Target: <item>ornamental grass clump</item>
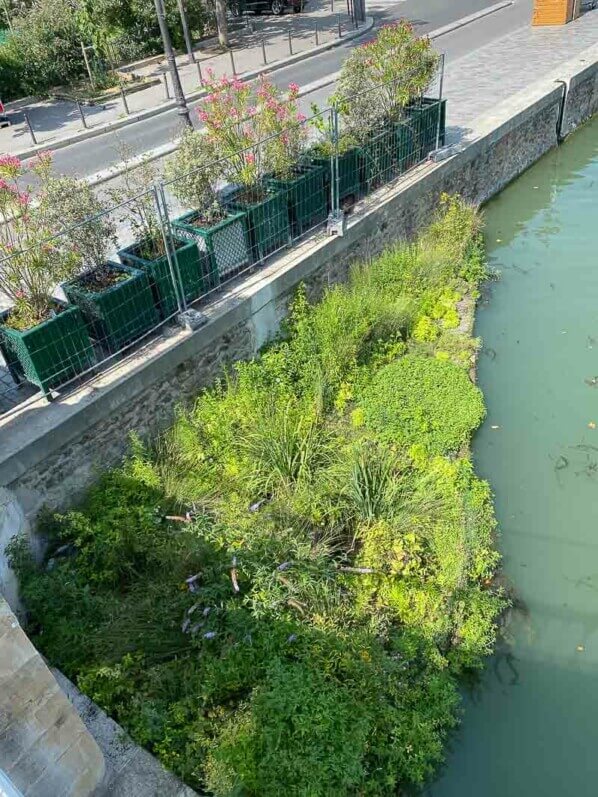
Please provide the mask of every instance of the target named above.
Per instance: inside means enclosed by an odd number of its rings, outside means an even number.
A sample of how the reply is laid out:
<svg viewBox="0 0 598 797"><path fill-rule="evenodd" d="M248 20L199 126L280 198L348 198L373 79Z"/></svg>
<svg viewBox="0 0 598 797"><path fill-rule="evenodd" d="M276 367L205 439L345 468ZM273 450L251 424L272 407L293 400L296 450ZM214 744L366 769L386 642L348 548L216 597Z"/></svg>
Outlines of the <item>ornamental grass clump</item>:
<svg viewBox="0 0 598 797"><path fill-rule="evenodd" d="M52 176L52 153L41 152L26 163L14 156L5 155L0 158L0 289L14 303L5 323L19 330L29 329L55 314L57 307L53 294L57 286L87 268L97 266L105 260L108 249L115 239L114 225L103 215L104 207L87 184L73 178Z"/></svg>

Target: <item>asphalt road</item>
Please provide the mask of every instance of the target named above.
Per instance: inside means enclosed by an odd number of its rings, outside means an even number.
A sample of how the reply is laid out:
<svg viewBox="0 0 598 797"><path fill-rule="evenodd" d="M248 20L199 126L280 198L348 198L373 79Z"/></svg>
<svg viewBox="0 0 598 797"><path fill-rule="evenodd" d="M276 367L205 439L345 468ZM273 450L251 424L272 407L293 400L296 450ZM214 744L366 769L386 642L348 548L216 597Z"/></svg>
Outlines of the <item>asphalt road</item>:
<svg viewBox="0 0 598 797"><path fill-rule="evenodd" d="M179 124L176 111L171 110L146 120L134 123L118 130L55 151L54 160L56 172L84 176L94 174L120 161L119 152L122 142L132 156L171 142L178 134ZM404 0L397 2L386 0L373 0L367 11L375 16L377 25L403 18L410 19L420 35L429 32L495 4L496 0ZM515 0L514 6L500 11L437 39L435 43L436 48L445 53L447 59L457 59L525 24L529 17L529 0ZM285 86L294 81L304 86L336 72L352 47L356 46L375 34L375 27L372 32L361 38L290 67L273 72L272 79L277 85ZM302 105L308 111L312 101L323 106L332 89L328 87L316 91L304 98ZM189 107L194 108L198 103L192 103Z"/></svg>

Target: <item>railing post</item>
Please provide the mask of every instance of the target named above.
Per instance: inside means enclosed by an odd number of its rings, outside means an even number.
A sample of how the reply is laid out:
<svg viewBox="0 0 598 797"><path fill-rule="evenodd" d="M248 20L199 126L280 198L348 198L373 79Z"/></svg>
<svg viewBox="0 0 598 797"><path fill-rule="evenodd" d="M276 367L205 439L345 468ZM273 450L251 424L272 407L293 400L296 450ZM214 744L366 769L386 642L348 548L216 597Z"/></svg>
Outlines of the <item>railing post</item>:
<svg viewBox="0 0 598 797"><path fill-rule="evenodd" d="M440 143L441 118L442 114L442 104L443 84L444 76L445 56L442 52L440 62L440 72L439 93L438 112L436 136L436 142L435 149L439 149Z"/></svg>
<svg viewBox="0 0 598 797"><path fill-rule="evenodd" d="M339 118L338 111L335 105L331 105L329 122L330 128L330 136L332 144L331 163L331 212L328 219L327 227L327 231L329 235L335 234L341 236L344 234L344 214L340 205L340 180L339 157Z"/></svg>
<svg viewBox="0 0 598 797"><path fill-rule="evenodd" d="M29 116L28 112L24 110L24 116L33 144L36 145L38 144Z"/></svg>
<svg viewBox="0 0 598 797"><path fill-rule="evenodd" d="M80 117L81 117L82 123L85 129L89 128L88 127L86 118L82 108L80 100L77 98L75 101L77 106Z"/></svg>
<svg viewBox="0 0 598 797"><path fill-rule="evenodd" d="M179 313L183 313L187 309L185 296L180 275L176 250L172 243L173 238L171 229L163 183L157 183L152 188L160 222L163 240L175 296Z"/></svg>

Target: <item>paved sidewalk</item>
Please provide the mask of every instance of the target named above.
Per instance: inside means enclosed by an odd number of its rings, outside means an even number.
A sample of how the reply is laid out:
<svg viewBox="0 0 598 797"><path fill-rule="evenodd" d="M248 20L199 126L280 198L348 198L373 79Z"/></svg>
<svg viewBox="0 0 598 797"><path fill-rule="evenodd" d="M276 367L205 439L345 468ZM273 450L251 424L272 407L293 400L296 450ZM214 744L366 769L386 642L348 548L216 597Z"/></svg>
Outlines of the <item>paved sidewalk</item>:
<svg viewBox="0 0 598 797"><path fill-rule="evenodd" d="M524 27L507 36L479 49L456 61L447 63L444 94L447 98L447 122L449 143L455 142L467 134L475 119L500 103L558 69L560 64L574 58L580 53L598 42L598 9L586 13L575 21L563 27Z"/></svg>
<svg viewBox="0 0 598 797"><path fill-rule="evenodd" d="M342 43L348 36L355 35L355 29L344 0L308 0L306 10L298 15L288 9L283 16L265 15L247 17L247 24L230 32L230 41L232 52L222 51L214 39L200 45L194 50L204 76L209 67L217 76L232 75L234 66L236 74L241 75L267 70L299 54L316 53L323 47ZM38 143L51 147L53 141L85 131L76 103L66 101L39 101L26 107ZM171 101L165 97L164 76L168 71L165 60L133 68L136 74L160 78L160 84L126 95L130 113L134 114L162 106ZM0 152L20 152L35 146L26 125L23 109L19 108L9 114L14 126L0 130ZM83 106L87 126L91 128L125 119L127 115L119 97L97 106ZM176 57L184 92L188 96L201 89L197 64L188 64L188 56L184 54ZM170 95L173 96L169 72L166 78Z"/></svg>

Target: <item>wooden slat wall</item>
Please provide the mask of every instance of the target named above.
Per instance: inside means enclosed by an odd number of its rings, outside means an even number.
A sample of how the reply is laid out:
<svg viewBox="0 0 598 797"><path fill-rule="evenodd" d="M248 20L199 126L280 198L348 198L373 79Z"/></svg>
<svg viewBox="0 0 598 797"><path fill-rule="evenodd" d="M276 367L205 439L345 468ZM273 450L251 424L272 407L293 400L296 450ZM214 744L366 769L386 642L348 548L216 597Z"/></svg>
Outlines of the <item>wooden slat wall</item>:
<svg viewBox="0 0 598 797"><path fill-rule="evenodd" d="M532 24L536 26L545 25L564 25L572 20L575 0L534 0L534 9L533 13Z"/></svg>

